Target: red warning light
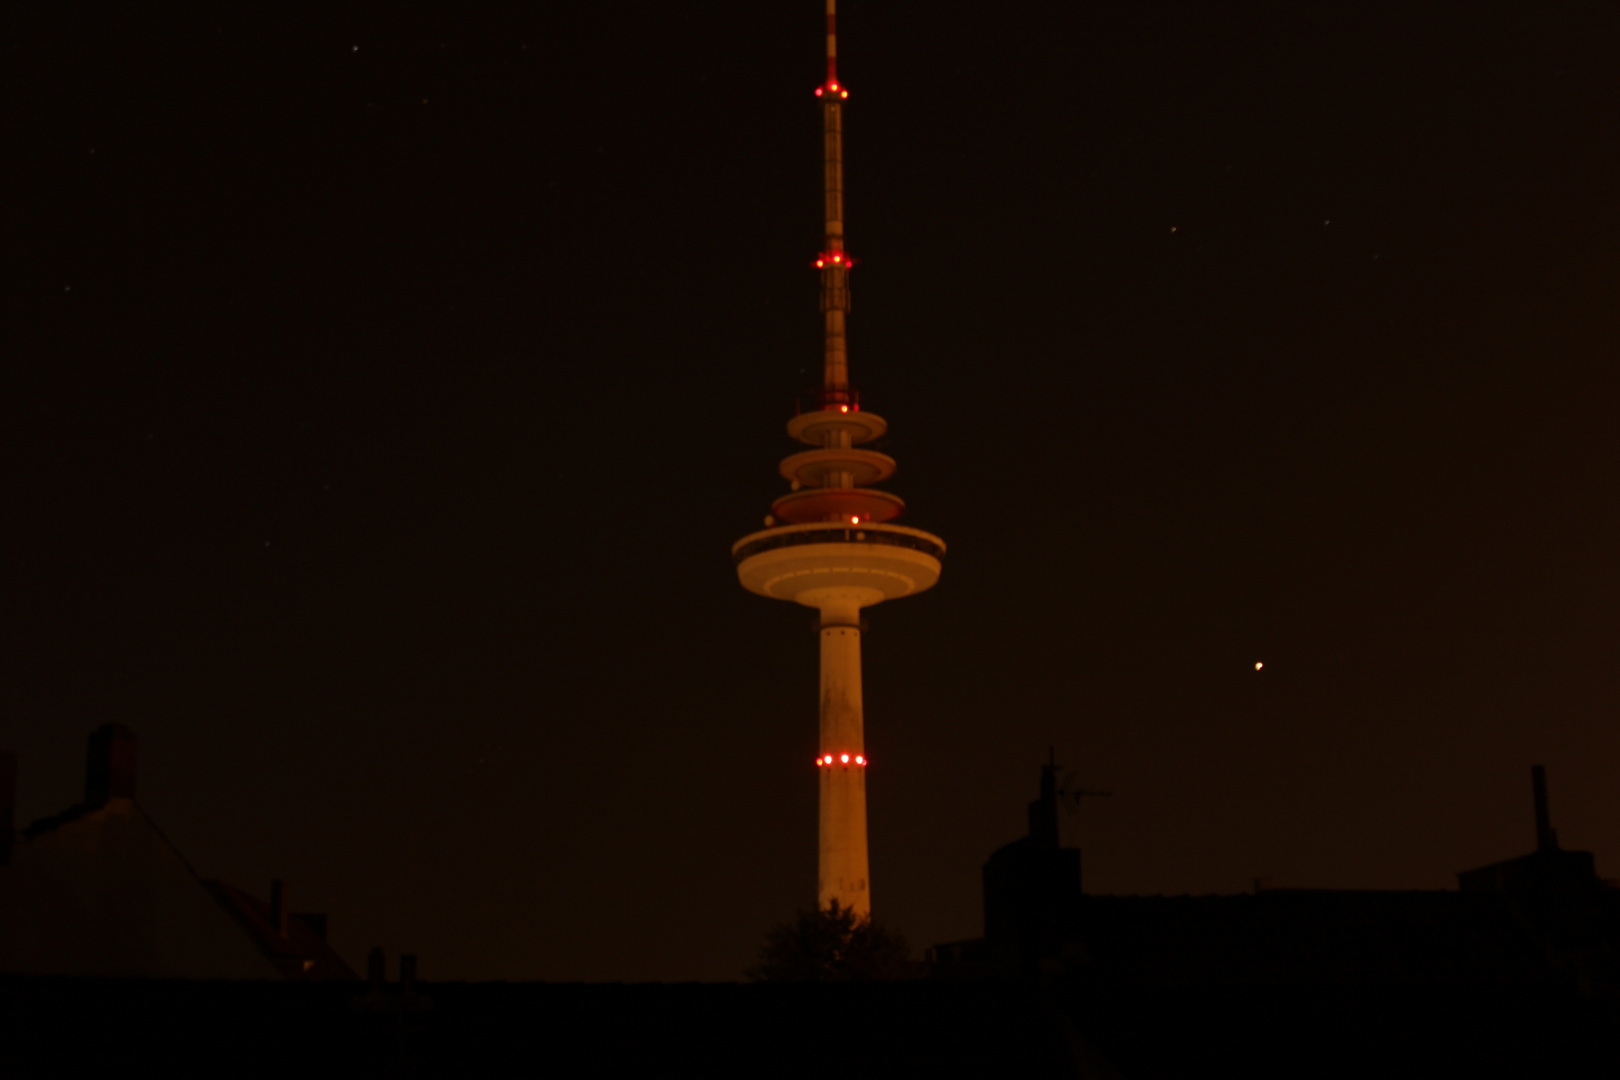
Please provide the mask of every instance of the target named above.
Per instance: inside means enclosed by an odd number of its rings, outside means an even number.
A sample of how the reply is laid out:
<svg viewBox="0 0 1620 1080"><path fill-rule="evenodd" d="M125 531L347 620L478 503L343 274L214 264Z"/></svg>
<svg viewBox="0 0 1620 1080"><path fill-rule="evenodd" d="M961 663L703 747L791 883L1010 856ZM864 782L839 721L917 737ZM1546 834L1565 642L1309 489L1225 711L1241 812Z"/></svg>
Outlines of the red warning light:
<svg viewBox="0 0 1620 1080"><path fill-rule="evenodd" d="M864 765L866 762L863 756L857 755L855 760L857 764Z"/></svg>
<svg viewBox="0 0 1620 1080"><path fill-rule="evenodd" d="M846 404L842 404L840 406L840 410L843 414L849 412L849 406Z"/></svg>
<svg viewBox="0 0 1620 1080"><path fill-rule="evenodd" d="M841 762L847 764L851 755L845 754L841 756Z"/></svg>
<svg viewBox="0 0 1620 1080"><path fill-rule="evenodd" d="M823 88L817 87L815 91L816 96L823 96L824 92Z"/></svg>
<svg viewBox="0 0 1620 1080"><path fill-rule="evenodd" d="M841 98L847 99L849 97L849 93L846 89L845 91L841 91Z"/></svg>

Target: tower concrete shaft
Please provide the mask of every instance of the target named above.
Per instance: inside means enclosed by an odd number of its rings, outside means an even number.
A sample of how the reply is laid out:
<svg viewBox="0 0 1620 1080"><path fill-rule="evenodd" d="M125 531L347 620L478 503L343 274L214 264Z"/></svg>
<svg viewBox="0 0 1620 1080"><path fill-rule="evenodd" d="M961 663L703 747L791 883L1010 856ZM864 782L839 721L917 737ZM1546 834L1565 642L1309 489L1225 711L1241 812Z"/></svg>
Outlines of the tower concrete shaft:
<svg viewBox="0 0 1620 1080"><path fill-rule="evenodd" d="M822 748L837 748L834 754L824 750L820 776L818 839L818 905L824 909L833 901L862 915L870 915L869 870L865 782L865 755L861 657L860 601L864 590L834 589L820 598L820 732Z"/></svg>

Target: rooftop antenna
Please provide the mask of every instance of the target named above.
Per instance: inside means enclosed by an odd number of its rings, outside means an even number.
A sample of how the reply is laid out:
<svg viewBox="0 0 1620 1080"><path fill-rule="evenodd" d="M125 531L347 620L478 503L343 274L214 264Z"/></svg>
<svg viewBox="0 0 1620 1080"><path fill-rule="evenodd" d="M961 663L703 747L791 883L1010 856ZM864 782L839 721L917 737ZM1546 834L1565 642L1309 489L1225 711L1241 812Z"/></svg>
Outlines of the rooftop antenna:
<svg viewBox="0 0 1620 1080"><path fill-rule="evenodd" d="M1067 774L1061 785L1057 782L1061 766L1056 762L1055 747L1049 747L1049 760L1042 768L1040 797L1028 805L1030 838L1051 845L1059 844L1058 825L1058 809L1060 805L1068 813L1077 813L1082 799L1086 797L1111 796L1111 792L1079 789L1072 786L1077 778L1075 773Z"/></svg>
<svg viewBox="0 0 1620 1080"><path fill-rule="evenodd" d="M1078 782L1078 772L1072 771L1065 774L1062 783L1056 788L1056 799L1067 813L1078 814L1083 798L1110 797L1114 794L1110 791L1083 789L1075 786ZM1055 773L1059 767L1055 761L1055 748L1049 748L1049 769Z"/></svg>

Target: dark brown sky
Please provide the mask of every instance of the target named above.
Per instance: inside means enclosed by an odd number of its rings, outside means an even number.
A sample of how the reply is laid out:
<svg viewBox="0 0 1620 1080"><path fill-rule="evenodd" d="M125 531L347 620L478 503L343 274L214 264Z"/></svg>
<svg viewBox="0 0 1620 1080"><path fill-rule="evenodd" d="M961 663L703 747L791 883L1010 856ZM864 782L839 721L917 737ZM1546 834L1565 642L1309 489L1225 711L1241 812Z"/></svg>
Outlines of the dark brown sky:
<svg viewBox="0 0 1620 1080"><path fill-rule="evenodd" d="M109 719L141 732L143 803L202 873L258 890L284 876L296 907L329 910L336 944L355 963L372 944L419 953L426 978L675 979L736 977L769 924L814 899L815 646L808 611L762 601L737 586L727 551L769 508L795 392L814 384L818 344L819 8L795 3L518 5L508 16L431 3L299 22L287 14L155 17L115 4L30 6L7 15L6 100L3 744L19 750L24 820L76 800L84 734ZM888 418L909 518L952 547L938 590L870 613L866 671L875 910L922 946L979 932L979 864L1018 833L1047 745L1109 798L1065 822L1094 892L1234 892L1267 875L1281 885L1424 888L1531 846L1528 767L1547 763L1560 836L1620 876L1620 602L1616 344L1620 339L1620 16L1612 4L1205 5L849 1L840 13L855 297L851 365L867 406Z"/></svg>

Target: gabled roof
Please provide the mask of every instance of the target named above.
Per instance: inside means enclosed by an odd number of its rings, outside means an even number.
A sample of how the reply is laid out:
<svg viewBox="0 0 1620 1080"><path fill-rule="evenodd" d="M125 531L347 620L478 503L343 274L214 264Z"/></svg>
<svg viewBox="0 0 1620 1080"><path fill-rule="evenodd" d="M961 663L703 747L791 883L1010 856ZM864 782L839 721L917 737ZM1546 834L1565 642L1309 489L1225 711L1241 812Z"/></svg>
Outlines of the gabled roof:
<svg viewBox="0 0 1620 1080"><path fill-rule="evenodd" d="M209 880L202 883L254 941L285 978L305 981L356 980L358 976L327 943L325 939L295 914L287 914L285 931L278 927L269 905L241 890L216 880Z"/></svg>
<svg viewBox="0 0 1620 1080"><path fill-rule="evenodd" d="M84 801L15 833L0 852L0 972L22 974L253 979L354 980L357 976L325 942L323 916L287 917L244 892L216 881L204 882L135 801L138 739L128 726L112 723L100 726L88 739ZM0 756L0 794L12 796L13 755ZM11 803L2 804L8 824Z"/></svg>
<svg viewBox="0 0 1620 1080"><path fill-rule="evenodd" d="M184 858L131 798L115 797L96 807L80 805L23 830L0 881L0 971L33 974L249 979L274 979L277 972L207 890Z"/></svg>

